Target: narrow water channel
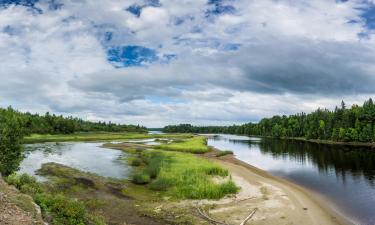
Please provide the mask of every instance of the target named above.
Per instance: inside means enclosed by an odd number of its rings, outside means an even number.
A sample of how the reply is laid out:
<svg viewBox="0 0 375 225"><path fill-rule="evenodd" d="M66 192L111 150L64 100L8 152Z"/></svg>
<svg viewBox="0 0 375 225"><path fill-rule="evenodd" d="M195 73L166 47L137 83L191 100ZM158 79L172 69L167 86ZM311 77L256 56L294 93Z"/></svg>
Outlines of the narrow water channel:
<svg viewBox="0 0 375 225"><path fill-rule="evenodd" d="M209 138L208 144L222 150L232 150L237 158L277 176L287 179L307 188L329 199L337 210L358 224L369 225L375 225L375 151L369 149L338 146L330 146L298 141L284 140L238 136L234 135L220 135L218 136Z"/></svg>

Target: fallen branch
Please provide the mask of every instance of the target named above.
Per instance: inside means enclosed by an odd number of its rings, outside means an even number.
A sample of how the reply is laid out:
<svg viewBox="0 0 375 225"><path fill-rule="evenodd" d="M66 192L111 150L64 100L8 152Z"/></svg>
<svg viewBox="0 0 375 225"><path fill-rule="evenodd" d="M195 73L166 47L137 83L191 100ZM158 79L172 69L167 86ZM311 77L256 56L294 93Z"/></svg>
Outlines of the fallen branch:
<svg viewBox="0 0 375 225"><path fill-rule="evenodd" d="M248 216L249 217L244 218L246 219L239 225L245 225L247 222L248 221L250 220L257 210L259 208L255 208Z"/></svg>
<svg viewBox="0 0 375 225"><path fill-rule="evenodd" d="M198 206L196 206L196 208L200 215L209 222L215 225L228 225L228 224L224 222L218 221L208 216L207 213L205 213L203 209L202 209Z"/></svg>

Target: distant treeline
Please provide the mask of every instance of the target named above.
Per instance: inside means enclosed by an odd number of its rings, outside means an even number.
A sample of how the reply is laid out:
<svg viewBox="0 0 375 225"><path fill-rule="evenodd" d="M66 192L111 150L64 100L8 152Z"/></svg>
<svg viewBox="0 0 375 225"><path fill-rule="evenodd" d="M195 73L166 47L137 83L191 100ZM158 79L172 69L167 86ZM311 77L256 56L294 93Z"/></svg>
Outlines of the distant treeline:
<svg viewBox="0 0 375 225"><path fill-rule="evenodd" d="M48 113L42 115L27 113L23 113L15 110L10 107L6 109L0 108L0 175L2 174L6 176L17 170L21 161L23 158L23 149L22 145L24 136L35 133L40 134L68 134L76 132L94 132L98 131L115 132L147 132L146 128L144 127L132 125L124 125L102 122L90 122L78 118L58 116Z"/></svg>
<svg viewBox="0 0 375 225"><path fill-rule="evenodd" d="M223 126L193 126L189 124L184 124L173 126L167 126L163 128L163 132L198 133L221 133L247 135L254 135L278 137L300 137L308 139L314 139L352 142L375 142L375 106L371 98L361 106L355 105L348 109L342 100L341 106L332 111L325 109L319 109L309 114L303 113L287 116L274 116L271 118L265 118L257 123L249 123L241 125Z"/></svg>
<svg viewBox="0 0 375 225"><path fill-rule="evenodd" d="M34 133L41 134L68 134L76 132L93 132L97 131L116 132L146 132L146 128L138 125L125 125L117 124L109 122L92 122L84 120L79 118L70 117L64 117L61 115L50 114L49 112L43 115L36 114L32 114L28 112L25 113L14 110L11 107L6 109L0 109L0 115L9 114L13 114L21 123L23 130L26 135Z"/></svg>

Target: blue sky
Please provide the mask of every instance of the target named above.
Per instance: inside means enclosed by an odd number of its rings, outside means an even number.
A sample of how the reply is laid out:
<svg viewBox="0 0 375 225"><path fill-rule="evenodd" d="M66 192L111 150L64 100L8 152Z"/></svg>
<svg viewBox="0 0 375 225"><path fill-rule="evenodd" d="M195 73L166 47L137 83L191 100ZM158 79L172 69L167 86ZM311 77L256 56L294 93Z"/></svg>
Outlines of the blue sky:
<svg viewBox="0 0 375 225"><path fill-rule="evenodd" d="M109 0L105 1L95 0L0 0L0 106L12 105L21 110L43 113L47 111L78 116L86 119L141 124L153 127L163 126L167 124L190 123L203 125L243 123L278 114L287 114L313 110L318 107L332 108L343 99L349 104L358 103L369 97L374 97L375 66L375 6L372 0L339 1L335 0L278 0Z"/></svg>

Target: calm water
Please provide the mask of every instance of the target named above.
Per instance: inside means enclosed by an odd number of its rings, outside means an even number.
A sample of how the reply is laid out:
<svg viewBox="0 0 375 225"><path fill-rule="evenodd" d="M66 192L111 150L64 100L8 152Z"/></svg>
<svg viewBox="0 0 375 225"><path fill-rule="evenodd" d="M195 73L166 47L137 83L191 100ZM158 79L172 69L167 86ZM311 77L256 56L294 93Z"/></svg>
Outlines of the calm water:
<svg viewBox="0 0 375 225"><path fill-rule="evenodd" d="M43 143L41 144L31 144L25 145L26 152L26 157L22 162L20 166L20 173L27 173L31 175L35 175L35 171L41 168L42 164L50 162L55 162L84 171L94 173L102 176L122 179L127 178L130 172L130 167L123 161L119 159L127 155L121 151L110 149L104 149L100 147L103 143ZM37 178L43 180L42 176Z"/></svg>
<svg viewBox="0 0 375 225"><path fill-rule="evenodd" d="M336 209L353 220L358 224L362 224L371 225L375 224L375 150L361 148L330 146L304 142L287 140L279 140L264 138L266 139L231 135L219 135L221 136L209 139L208 144L217 148L224 150L232 150L239 159L275 175L285 178L308 188L330 199Z"/></svg>

